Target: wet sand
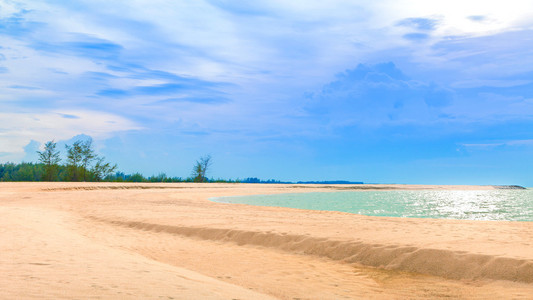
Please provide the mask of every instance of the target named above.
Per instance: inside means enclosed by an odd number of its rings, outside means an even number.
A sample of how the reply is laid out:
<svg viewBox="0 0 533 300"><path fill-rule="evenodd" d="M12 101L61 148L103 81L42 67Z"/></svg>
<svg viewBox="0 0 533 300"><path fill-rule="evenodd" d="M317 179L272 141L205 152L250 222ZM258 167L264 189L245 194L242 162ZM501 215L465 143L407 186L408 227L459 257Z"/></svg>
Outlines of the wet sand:
<svg viewBox="0 0 533 300"><path fill-rule="evenodd" d="M468 221L372 217L343 213L217 203L211 202L207 198L220 196L304 192L324 192L344 189L493 189L489 186L332 185L174 184L53 183L0 183L0 273L0 299L60 298L151 299L423 299L431 298L531 299L533 294L533 222Z"/></svg>

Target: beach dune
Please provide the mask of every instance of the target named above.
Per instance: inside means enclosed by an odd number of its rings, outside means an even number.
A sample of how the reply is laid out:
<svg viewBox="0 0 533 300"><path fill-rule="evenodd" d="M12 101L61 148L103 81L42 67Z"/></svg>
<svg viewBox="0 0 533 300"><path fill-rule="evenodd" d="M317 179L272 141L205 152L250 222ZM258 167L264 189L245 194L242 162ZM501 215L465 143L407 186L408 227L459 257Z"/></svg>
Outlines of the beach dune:
<svg viewBox="0 0 533 300"><path fill-rule="evenodd" d="M65 298L236 299L315 299L370 298L380 299L425 298L530 298L533 293L533 224L529 222L503 222L370 217L344 213L218 203L209 201L211 197L239 195L336 191L340 188L365 189L493 189L488 186L357 185L352 186L219 184L27 183L0 183L0 271L4 274L0 279L0 299Z"/></svg>

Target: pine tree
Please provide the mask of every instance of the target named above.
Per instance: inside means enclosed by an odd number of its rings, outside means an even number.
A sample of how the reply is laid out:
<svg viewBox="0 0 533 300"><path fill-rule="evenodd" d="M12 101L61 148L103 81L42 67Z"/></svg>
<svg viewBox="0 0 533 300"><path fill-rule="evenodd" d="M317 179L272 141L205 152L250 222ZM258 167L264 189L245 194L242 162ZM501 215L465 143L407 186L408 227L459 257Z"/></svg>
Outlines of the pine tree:
<svg viewBox="0 0 533 300"><path fill-rule="evenodd" d="M56 144L53 140L46 143L45 146L44 151L36 151L39 155L39 161L44 165L44 169L43 180L46 181L53 181L57 180L58 170L58 164L61 160L60 156L60 152L56 148Z"/></svg>
<svg viewBox="0 0 533 300"><path fill-rule="evenodd" d="M192 174L193 180L195 182L207 182L207 178L206 175L208 170L211 165L211 156L209 155L205 155L207 156L202 157L198 160L194 166Z"/></svg>
<svg viewBox="0 0 533 300"><path fill-rule="evenodd" d="M83 158L83 154L82 141L77 141L70 145L65 145L67 152L67 181L80 181L81 177L81 167Z"/></svg>
<svg viewBox="0 0 533 300"><path fill-rule="evenodd" d="M103 157L100 157L96 158L96 163L91 170L92 180L96 181L100 181L105 178L111 174L117 169L117 165L112 165L108 162L105 162L105 158Z"/></svg>

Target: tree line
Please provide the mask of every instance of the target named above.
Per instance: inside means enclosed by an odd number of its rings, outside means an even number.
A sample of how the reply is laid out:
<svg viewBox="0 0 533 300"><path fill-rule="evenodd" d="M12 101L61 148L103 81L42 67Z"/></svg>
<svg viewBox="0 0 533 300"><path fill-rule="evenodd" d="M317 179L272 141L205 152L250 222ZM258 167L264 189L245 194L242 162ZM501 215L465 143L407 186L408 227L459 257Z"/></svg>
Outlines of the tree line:
<svg viewBox="0 0 533 300"><path fill-rule="evenodd" d="M70 145L65 145L66 151L66 158L62 164L61 154L54 141L50 141L44 144L44 151L37 151L39 163L24 163L18 164L8 163L0 166L0 180L7 181L102 181L108 179L113 173L117 169L117 165L106 162L104 157L99 156L95 151L92 144L92 140L83 141L79 140Z"/></svg>
<svg viewBox="0 0 533 300"><path fill-rule="evenodd" d="M203 156L195 162L190 176L185 178L179 177L170 177L163 173L147 177L140 173L126 174L117 170L117 165L106 161L105 157L98 155L95 151L91 140L79 140L65 146L66 157L62 159L61 152L57 147L57 143L52 140L45 143L43 151L37 151L38 157L38 162L6 163L0 163L0 181L72 181L77 182L82 181L97 182L101 181L110 182L164 182L168 183L179 182L213 182L236 183L293 183L270 179L266 181L253 177L242 179L215 179L206 177L212 165L212 159L210 155Z"/></svg>
<svg viewBox="0 0 533 300"><path fill-rule="evenodd" d="M62 160L60 151L57 147L57 144L53 140L45 143L43 151L37 151L39 158L37 163L8 163L0 164L0 181L87 181L96 182L100 181L115 182L239 182L235 180L213 179L209 179L207 175L212 163L211 155L207 155L200 158L195 163L190 177L185 178L177 177L169 177L162 173L155 176L145 177L139 173L130 174L128 175L117 171L117 165L106 161L105 157L97 155L93 147L92 140L83 141L79 140L69 145L65 145L66 154L66 158Z"/></svg>

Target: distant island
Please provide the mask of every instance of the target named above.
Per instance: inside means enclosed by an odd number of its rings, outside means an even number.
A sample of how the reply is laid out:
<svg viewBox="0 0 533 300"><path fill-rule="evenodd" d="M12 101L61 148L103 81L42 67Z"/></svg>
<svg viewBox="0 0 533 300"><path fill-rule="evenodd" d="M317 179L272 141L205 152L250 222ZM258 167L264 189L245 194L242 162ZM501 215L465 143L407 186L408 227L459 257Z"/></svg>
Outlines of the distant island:
<svg viewBox="0 0 533 300"><path fill-rule="evenodd" d="M364 184L364 182L355 182L342 180L326 181L299 181L295 182L289 181L281 181L272 179L266 180L262 180L258 178L254 177L250 177L239 181L241 183L254 183L275 184Z"/></svg>
<svg viewBox="0 0 533 300"><path fill-rule="evenodd" d="M295 182L298 184L364 184L364 182L355 182L349 181L338 180L334 181L301 181Z"/></svg>
<svg viewBox="0 0 533 300"><path fill-rule="evenodd" d="M493 188L500 189L526 189L525 187L517 185L497 185L492 187L495 187Z"/></svg>

